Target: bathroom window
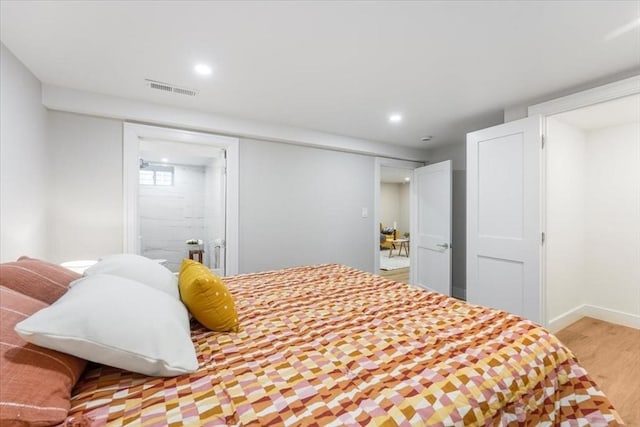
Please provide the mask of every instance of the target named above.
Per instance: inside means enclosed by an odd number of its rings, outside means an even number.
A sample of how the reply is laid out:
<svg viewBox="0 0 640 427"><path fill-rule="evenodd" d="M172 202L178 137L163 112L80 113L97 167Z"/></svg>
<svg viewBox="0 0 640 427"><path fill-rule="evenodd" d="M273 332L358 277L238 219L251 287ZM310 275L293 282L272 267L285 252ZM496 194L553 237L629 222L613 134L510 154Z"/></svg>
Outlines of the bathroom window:
<svg viewBox="0 0 640 427"><path fill-rule="evenodd" d="M155 171L155 185L160 186L169 186L173 185L173 169L170 171Z"/></svg>
<svg viewBox="0 0 640 427"><path fill-rule="evenodd" d="M150 170L140 170L139 175L139 183L142 185L154 185L154 171Z"/></svg>
<svg viewBox="0 0 640 427"><path fill-rule="evenodd" d="M144 169L140 169L139 174L139 181L140 185L165 186L172 186L174 183L174 167L149 165Z"/></svg>

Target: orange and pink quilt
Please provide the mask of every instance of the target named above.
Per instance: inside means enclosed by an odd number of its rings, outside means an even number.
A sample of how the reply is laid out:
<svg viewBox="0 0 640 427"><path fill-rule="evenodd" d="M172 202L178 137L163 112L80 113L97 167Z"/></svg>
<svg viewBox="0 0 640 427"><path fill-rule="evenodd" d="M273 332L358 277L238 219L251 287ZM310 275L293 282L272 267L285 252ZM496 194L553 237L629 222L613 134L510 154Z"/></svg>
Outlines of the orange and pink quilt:
<svg viewBox="0 0 640 427"><path fill-rule="evenodd" d="M205 426L330 426L478 426L543 425L594 426L623 424L612 405L567 348L541 326L508 313L462 302L453 298L415 288L345 266L332 264L229 277L225 281L235 300L240 318L239 333L214 333L192 323L192 338L201 368L193 374L170 378L153 378L99 365L90 365L74 391L68 425Z"/></svg>

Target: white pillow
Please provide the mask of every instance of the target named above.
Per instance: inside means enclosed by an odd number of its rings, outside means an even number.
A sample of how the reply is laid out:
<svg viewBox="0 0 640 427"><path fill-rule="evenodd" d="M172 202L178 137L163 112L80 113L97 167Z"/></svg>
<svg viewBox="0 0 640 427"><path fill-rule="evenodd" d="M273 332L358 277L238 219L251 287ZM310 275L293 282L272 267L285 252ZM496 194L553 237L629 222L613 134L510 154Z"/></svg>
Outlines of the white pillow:
<svg viewBox="0 0 640 427"><path fill-rule="evenodd" d="M109 274L131 279L165 292L179 300L180 298L177 278L169 269L155 261L139 255L133 254L116 254L103 257L94 265L90 267L84 272L84 276L91 276L97 274Z"/></svg>
<svg viewBox="0 0 640 427"><path fill-rule="evenodd" d="M39 311L16 325L15 330L24 340L40 346L71 354L88 360L148 375L159 376L173 376L196 371L198 364L193 344L191 340L188 312L182 303L164 293L132 280L110 275L96 275L76 280L66 293L52 305Z"/></svg>

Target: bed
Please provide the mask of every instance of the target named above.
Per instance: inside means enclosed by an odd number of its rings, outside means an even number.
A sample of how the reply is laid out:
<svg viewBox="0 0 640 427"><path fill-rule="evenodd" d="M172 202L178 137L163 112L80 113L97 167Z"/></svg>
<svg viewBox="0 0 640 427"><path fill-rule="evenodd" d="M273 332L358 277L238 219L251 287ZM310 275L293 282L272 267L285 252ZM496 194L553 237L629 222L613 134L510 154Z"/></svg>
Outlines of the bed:
<svg viewBox="0 0 640 427"><path fill-rule="evenodd" d="M465 303L456 299L418 289L345 266L332 264L236 276L224 279L236 302L241 327L237 333L214 333L193 322L191 334L200 367L195 373L168 378L149 377L110 367L90 363L74 389L66 425L220 426L227 425L366 425L389 426L427 425L432 426L511 425L622 425L617 412L567 348L542 327L511 314Z"/></svg>

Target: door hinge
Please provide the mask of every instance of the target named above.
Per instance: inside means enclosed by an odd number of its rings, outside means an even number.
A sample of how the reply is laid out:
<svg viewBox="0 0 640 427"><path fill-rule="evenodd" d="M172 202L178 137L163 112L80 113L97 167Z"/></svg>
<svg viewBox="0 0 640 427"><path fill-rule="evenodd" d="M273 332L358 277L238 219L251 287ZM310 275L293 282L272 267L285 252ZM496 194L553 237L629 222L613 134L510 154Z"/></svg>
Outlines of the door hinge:
<svg viewBox="0 0 640 427"><path fill-rule="evenodd" d="M545 136L543 135L541 135L541 148L544 149L545 145Z"/></svg>
<svg viewBox="0 0 640 427"><path fill-rule="evenodd" d="M544 244L545 242L545 234L543 231L541 234L541 244Z"/></svg>

